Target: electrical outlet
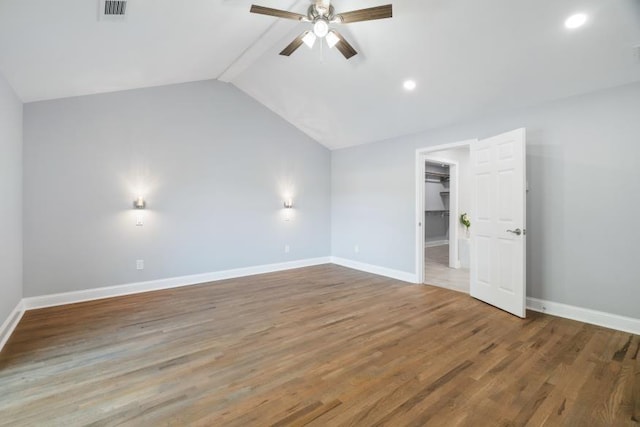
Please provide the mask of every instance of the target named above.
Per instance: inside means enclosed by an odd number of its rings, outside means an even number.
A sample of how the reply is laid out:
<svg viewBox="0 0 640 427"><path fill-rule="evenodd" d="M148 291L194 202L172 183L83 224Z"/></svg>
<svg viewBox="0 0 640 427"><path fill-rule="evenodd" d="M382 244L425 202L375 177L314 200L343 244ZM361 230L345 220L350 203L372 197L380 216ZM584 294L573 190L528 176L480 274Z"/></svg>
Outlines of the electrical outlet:
<svg viewBox="0 0 640 427"><path fill-rule="evenodd" d="M359 245L356 244L354 247L354 253L359 253L360 250Z"/></svg>
<svg viewBox="0 0 640 427"><path fill-rule="evenodd" d="M136 260L136 269L139 270L143 270L144 268L144 260Z"/></svg>
<svg viewBox="0 0 640 427"><path fill-rule="evenodd" d="M285 253L289 253L290 251L290 247L287 243L284 247L284 251Z"/></svg>

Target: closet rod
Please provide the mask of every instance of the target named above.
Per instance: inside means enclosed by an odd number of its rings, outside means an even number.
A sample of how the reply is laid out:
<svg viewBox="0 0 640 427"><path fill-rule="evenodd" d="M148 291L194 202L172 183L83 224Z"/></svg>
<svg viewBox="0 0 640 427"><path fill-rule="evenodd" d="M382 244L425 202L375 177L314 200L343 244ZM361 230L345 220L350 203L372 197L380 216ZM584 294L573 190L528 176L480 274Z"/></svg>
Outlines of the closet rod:
<svg viewBox="0 0 640 427"><path fill-rule="evenodd" d="M443 178L449 178L450 175L446 173L425 171L425 175L427 176L431 176Z"/></svg>

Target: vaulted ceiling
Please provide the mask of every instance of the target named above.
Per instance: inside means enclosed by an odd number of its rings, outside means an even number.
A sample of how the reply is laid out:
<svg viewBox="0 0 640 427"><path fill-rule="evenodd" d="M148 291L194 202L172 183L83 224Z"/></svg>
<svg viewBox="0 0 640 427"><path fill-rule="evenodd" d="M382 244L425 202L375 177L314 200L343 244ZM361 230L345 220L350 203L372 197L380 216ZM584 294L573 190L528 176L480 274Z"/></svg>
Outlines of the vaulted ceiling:
<svg viewBox="0 0 640 427"><path fill-rule="evenodd" d="M216 78L232 83L328 148L338 148L413 133L487 113L517 108L640 80L640 0L394 0L394 17L390 19L337 26L360 53L347 62L337 51L316 44L312 50L303 46L289 58L277 53L310 25L247 13L252 0L129 0L125 21L98 20L98 0L0 0L0 70L25 102ZM309 0L253 0L257 4L305 13ZM385 0L333 0L338 12L385 4ZM566 17L579 11L589 16L586 26L568 31L563 24ZM418 85L412 93L402 89L402 82L411 77Z"/></svg>

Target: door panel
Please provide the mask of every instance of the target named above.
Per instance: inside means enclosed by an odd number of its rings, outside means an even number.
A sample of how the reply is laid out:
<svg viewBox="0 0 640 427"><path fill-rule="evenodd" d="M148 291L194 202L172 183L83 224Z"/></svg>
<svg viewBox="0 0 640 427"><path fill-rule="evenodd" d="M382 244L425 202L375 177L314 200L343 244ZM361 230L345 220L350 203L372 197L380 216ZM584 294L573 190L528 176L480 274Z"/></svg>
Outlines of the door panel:
<svg viewBox="0 0 640 427"><path fill-rule="evenodd" d="M491 215L490 209L491 183L491 176L488 174L478 174L476 180L476 192L479 196L478 199L477 214L478 218L485 221L490 219Z"/></svg>
<svg viewBox="0 0 640 427"><path fill-rule="evenodd" d="M518 251L516 247L515 249L512 241L504 239L498 239L499 252L498 259L499 264L498 268L499 276L499 290L510 294L514 294L513 269L513 264L515 260L513 258L513 253Z"/></svg>
<svg viewBox="0 0 640 427"><path fill-rule="evenodd" d="M477 257L478 265L476 273L477 273L477 281L481 284L489 286L490 282L491 248L491 243L490 238L483 236L477 236L476 241Z"/></svg>
<svg viewBox="0 0 640 427"><path fill-rule="evenodd" d="M473 252L471 270L471 295L479 299L518 316L525 317L526 285L525 249L526 245L526 194L525 129L521 129L483 140L471 145L471 161L475 192L472 207L471 243ZM507 230L518 231L522 234L511 233Z"/></svg>

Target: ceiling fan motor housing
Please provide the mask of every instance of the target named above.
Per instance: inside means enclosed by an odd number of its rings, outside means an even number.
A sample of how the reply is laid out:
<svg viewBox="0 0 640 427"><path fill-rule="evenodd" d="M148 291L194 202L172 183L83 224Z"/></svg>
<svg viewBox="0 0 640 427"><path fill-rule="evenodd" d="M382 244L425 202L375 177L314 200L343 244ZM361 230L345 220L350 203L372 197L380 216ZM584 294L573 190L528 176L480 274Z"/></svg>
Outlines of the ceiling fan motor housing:
<svg viewBox="0 0 640 427"><path fill-rule="evenodd" d="M314 22L319 19L325 19L328 21L332 21L335 17L335 9L331 4L328 9L321 6L319 7L314 4L309 6L307 14L309 21Z"/></svg>

